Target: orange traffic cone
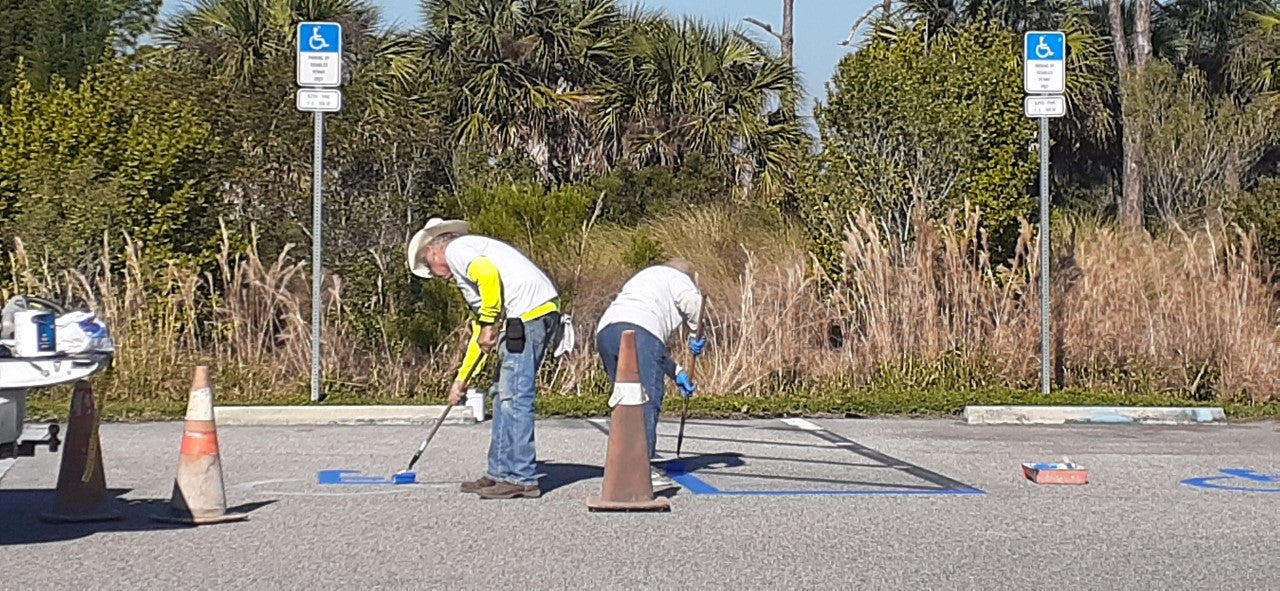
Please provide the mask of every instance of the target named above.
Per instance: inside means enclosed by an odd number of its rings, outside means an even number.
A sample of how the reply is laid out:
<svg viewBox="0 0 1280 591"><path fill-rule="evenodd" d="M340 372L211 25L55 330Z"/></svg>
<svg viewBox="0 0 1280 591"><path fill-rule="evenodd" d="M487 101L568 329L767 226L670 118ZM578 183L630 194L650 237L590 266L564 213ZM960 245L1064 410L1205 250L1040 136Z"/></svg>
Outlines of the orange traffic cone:
<svg viewBox="0 0 1280 591"><path fill-rule="evenodd" d="M627 330L622 333L613 392L609 402L612 409L602 494L598 497L590 497L586 503L591 511L670 511L670 503L664 498L655 498L653 493L644 418L644 405L649 401L640 382L634 331Z"/></svg>
<svg viewBox="0 0 1280 591"><path fill-rule="evenodd" d="M78 380L74 386L68 422L68 430L60 463L59 477L57 481L53 511L39 515L42 521L58 523L104 521L121 519L121 512L111 508L107 497L98 430L98 415L90 383L86 380Z"/></svg>
<svg viewBox="0 0 1280 591"><path fill-rule="evenodd" d="M245 520L248 516L244 514L227 512L217 433L213 413L213 392L209 382L207 366L195 367L186 415L177 476L174 483L170 506L170 516L152 515L153 519L164 522L188 524L207 524Z"/></svg>

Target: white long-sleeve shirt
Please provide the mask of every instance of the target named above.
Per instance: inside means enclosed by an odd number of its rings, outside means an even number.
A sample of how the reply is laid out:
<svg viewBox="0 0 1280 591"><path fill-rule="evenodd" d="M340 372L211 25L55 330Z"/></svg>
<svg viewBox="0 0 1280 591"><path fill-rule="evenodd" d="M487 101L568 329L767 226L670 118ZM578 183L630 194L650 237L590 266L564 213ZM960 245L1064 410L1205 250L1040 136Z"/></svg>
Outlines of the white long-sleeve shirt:
<svg viewBox="0 0 1280 591"><path fill-rule="evenodd" d="M497 316L520 317L560 296L548 275L521 252L505 242L478 235L464 235L455 239L446 247L445 258L468 305L484 319L491 322Z"/></svg>
<svg viewBox="0 0 1280 591"><path fill-rule="evenodd" d="M703 296L690 277L677 269L663 265L644 268L625 283L598 323L597 334L607 326L614 323L632 323L648 331L660 340L666 342L681 323L685 323L691 331L697 328Z"/></svg>
<svg viewBox="0 0 1280 591"><path fill-rule="evenodd" d="M483 354L478 342L481 324L495 324L503 317L528 320L559 309L559 292L547 274L521 252L505 242L477 235L465 235L452 240L445 249L445 259L464 298L476 316L472 329L472 336L455 379L465 382L482 366Z"/></svg>

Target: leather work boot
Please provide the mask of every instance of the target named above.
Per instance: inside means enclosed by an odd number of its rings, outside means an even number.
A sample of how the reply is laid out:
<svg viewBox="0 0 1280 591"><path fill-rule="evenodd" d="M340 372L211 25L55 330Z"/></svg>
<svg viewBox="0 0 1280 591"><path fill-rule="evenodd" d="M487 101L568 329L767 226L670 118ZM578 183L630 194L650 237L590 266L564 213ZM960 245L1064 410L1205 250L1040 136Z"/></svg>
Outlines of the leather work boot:
<svg viewBox="0 0 1280 591"><path fill-rule="evenodd" d="M537 498L541 496L541 491L537 484L524 486L503 482L499 482L494 485L477 491L478 496L487 499L511 499L520 497L533 498Z"/></svg>
<svg viewBox="0 0 1280 591"><path fill-rule="evenodd" d="M476 480L465 482L460 485L460 490L465 493L476 493L482 489L493 486L499 483L485 476L483 476Z"/></svg>

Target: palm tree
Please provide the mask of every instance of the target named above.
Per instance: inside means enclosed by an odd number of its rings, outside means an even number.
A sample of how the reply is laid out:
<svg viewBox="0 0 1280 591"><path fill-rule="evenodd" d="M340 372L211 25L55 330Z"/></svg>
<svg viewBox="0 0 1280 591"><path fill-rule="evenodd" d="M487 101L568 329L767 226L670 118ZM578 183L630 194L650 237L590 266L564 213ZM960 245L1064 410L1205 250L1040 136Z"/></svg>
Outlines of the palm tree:
<svg viewBox="0 0 1280 591"><path fill-rule="evenodd" d="M785 185L785 175L793 160L792 150L804 135L793 118L778 116L780 96L797 88L795 70L739 31L688 20L675 21L641 9L621 10L616 0L530 0L516 4L503 0L424 0L426 52L448 65L456 91L451 119L456 121L455 138L460 143L482 145L495 152L522 152L534 162L546 181L572 181L626 162L642 165L676 166L691 152L711 155L735 178L749 178L770 190Z"/></svg>
<svg viewBox="0 0 1280 591"><path fill-rule="evenodd" d="M358 54L368 50L368 43L376 39L375 30L380 17L379 10L366 0L197 0L192 6L185 8L160 27L157 36L163 45L186 50L206 60L219 76L239 86L251 86L271 61L287 57L291 59L295 46L296 27L299 22L310 20L334 21L343 26L344 55Z"/></svg>
<svg viewBox="0 0 1280 591"><path fill-rule="evenodd" d="M457 122L454 138L461 144L482 144L498 152L519 151L528 155L547 179L574 179L600 163L601 153L589 144L590 127L585 116L596 97L590 87L614 59L617 39L623 30L620 11L614 0L532 0L517 3L504 0L424 0L422 6L428 26L423 39L429 55L447 64L456 92L451 119Z"/></svg>
<svg viewBox="0 0 1280 591"><path fill-rule="evenodd" d="M776 194L787 182L806 136L786 105L798 88L796 72L785 56L771 55L762 45L733 28L708 25L693 19L652 23L635 28L615 77L607 83L600 113L601 135L617 143L632 162L644 165L677 165L692 152L710 156L735 178L743 182L742 189L756 182L767 194Z"/></svg>
<svg viewBox="0 0 1280 591"><path fill-rule="evenodd" d="M1203 71L1215 89L1221 91L1227 88L1232 51L1238 47L1244 36L1254 29L1255 23L1262 24L1255 18L1275 8L1268 0L1177 0L1160 6L1155 18L1157 54L1174 64L1184 67L1193 66Z"/></svg>
<svg viewBox="0 0 1280 591"><path fill-rule="evenodd" d="M1280 6L1270 5L1246 14L1245 27L1231 44L1228 61L1228 76L1233 85L1246 93L1259 95L1272 100L1280 98Z"/></svg>
<svg viewBox="0 0 1280 591"><path fill-rule="evenodd" d="M437 99L433 85L439 78L430 60L423 60L420 45L404 32L380 29L380 12L367 0L200 0L164 24L158 34L162 48L147 58L161 65L155 69L173 77L182 91L220 99L200 102L223 145L224 191L230 217L238 223L273 224L268 250L306 235L310 229L298 222L309 219L310 203L298 198L310 187L310 120L294 108L294 77L297 24L304 21L332 21L343 25L343 111L327 121L325 165L326 216L332 223L326 235L330 252L338 257L402 239L395 222L409 217L408 204L424 199L437 166Z"/></svg>

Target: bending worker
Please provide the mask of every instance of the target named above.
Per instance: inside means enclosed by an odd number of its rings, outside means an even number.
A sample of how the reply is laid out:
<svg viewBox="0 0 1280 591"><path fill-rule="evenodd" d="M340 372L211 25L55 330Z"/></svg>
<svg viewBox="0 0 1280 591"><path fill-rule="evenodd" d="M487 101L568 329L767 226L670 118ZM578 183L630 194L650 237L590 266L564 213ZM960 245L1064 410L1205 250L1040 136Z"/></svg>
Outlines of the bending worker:
<svg viewBox="0 0 1280 591"><path fill-rule="evenodd" d="M440 277L454 280L473 313L470 342L449 392L448 403L454 406L463 400L469 383L496 348L500 363L490 391L494 401L487 474L479 479L463 483L460 490L491 499L537 497L541 494L535 471L534 403L536 395L536 375L549 348L554 349L561 328L559 294L549 276L517 249L501 241L469 233L469 224L464 221L445 221L434 217L414 236L407 249L411 273L422 278Z"/></svg>
<svg viewBox="0 0 1280 591"><path fill-rule="evenodd" d="M641 386L648 398L645 410L648 451L651 462L656 458L656 430L665 393L665 377L670 377L678 386L683 397L692 396L696 389L688 373L672 359L666 342L682 323L690 329L689 351L696 356L702 353L706 340L694 337L700 319L703 296L691 277L691 264L681 259L676 260L643 269L626 282L619 293L600 319L596 335L596 346L610 381L616 381L616 369L622 332L634 330ZM657 470L651 469L652 484L656 488L670 487L673 483Z"/></svg>

